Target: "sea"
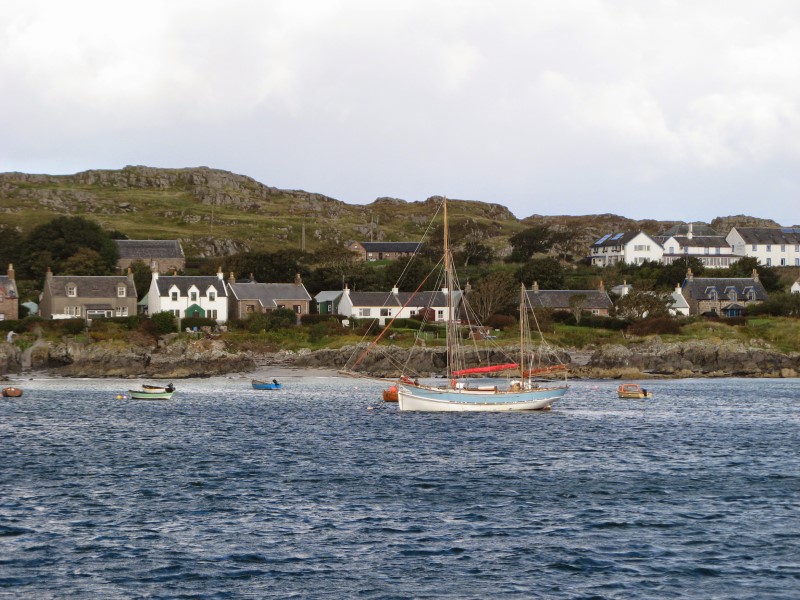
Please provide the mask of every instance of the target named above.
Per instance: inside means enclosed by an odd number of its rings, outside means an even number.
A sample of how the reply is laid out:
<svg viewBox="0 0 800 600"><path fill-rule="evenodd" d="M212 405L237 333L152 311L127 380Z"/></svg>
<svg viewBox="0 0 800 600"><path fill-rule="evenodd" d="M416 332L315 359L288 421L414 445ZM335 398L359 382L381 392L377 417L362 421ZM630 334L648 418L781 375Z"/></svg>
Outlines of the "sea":
<svg viewBox="0 0 800 600"><path fill-rule="evenodd" d="M32 378L14 381L25 391L21 398L0 398L0 598L197 598L320 598L393 599L416 598L673 599L800 599L800 380L693 379L646 381L655 396L648 400L617 399L615 381L577 381L551 411L528 413L409 413L381 400L381 383L301 373L281 378L281 391L254 391L245 376L176 380L173 400L131 400L127 390L143 381Z"/></svg>

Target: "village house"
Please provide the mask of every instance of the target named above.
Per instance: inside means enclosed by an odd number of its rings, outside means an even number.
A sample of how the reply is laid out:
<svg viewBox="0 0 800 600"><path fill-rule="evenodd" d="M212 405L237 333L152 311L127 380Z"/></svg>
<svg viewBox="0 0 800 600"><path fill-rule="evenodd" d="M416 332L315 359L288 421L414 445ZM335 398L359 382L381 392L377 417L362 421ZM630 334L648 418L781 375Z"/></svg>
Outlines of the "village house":
<svg viewBox="0 0 800 600"><path fill-rule="evenodd" d="M201 317L213 319L219 323L225 323L228 319L228 294L221 267L215 276L162 276L156 270L152 274L152 279L147 296L149 316L166 311L173 313L177 318L194 317Z"/></svg>
<svg viewBox="0 0 800 600"><path fill-rule="evenodd" d="M55 276L48 267L39 306L39 315L47 319L76 318L84 318L88 319L131 316L136 314L137 295L132 272L128 271L127 275L103 276Z"/></svg>
<svg viewBox="0 0 800 600"><path fill-rule="evenodd" d="M604 235L590 247L590 257L592 266L607 267L619 263L639 265L647 261L660 261L663 255L663 247L647 233L641 232L624 232Z"/></svg>
<svg viewBox="0 0 800 600"><path fill-rule="evenodd" d="M721 317L736 317L744 315L748 306L764 302L768 296L766 291L759 279L758 272L754 269L751 278L706 278L694 277L690 268L681 286L681 294L689 304L689 315L709 315Z"/></svg>
<svg viewBox="0 0 800 600"><path fill-rule="evenodd" d="M360 260L367 262L382 260L395 260L401 258L409 258L422 248L423 244L419 242L361 242L353 241L348 243L348 248L359 256Z"/></svg>
<svg viewBox="0 0 800 600"><path fill-rule="evenodd" d="M339 302L344 292L340 290L327 290L319 292L317 295L313 296L317 306L317 314L339 314Z"/></svg>
<svg viewBox="0 0 800 600"><path fill-rule="evenodd" d="M160 273L166 273L175 271L179 272L185 270L185 256L179 240L115 240L119 254L117 265L118 270L123 274L135 261L140 261L149 267L151 271L156 271Z"/></svg>
<svg viewBox="0 0 800 600"><path fill-rule="evenodd" d="M736 255L756 258L759 264L767 266L800 266L800 228L737 227L733 227L725 239Z"/></svg>
<svg viewBox="0 0 800 600"><path fill-rule="evenodd" d="M678 225L669 230L662 236L656 238L662 246L664 251L662 259L663 264L671 264L676 261L689 257L697 258L706 268L727 268L739 260L741 256L734 253L724 236L718 234L708 226L690 223Z"/></svg>
<svg viewBox="0 0 800 600"><path fill-rule="evenodd" d="M15 277L15 272L12 263L8 265L7 275L0 275L0 320L17 320L19 317L19 300Z"/></svg>
<svg viewBox="0 0 800 600"><path fill-rule="evenodd" d="M534 282L530 290L525 290L530 303L534 309L541 308L557 311L571 312L576 309L580 308L581 312L588 312L595 316L609 316L613 303L605 289L602 280L598 290L540 290L538 282Z"/></svg>
<svg viewBox="0 0 800 600"><path fill-rule="evenodd" d="M446 290L419 292L415 294L411 292L401 292L395 287L389 292L353 292L346 286L340 297L338 305L338 313L348 317L363 319L377 319L381 325L385 325L387 321L393 318L409 318L428 314L432 316L432 321L443 322L451 319L449 304ZM462 295L462 291L454 291L452 300L453 316L457 315L458 308Z"/></svg>
<svg viewBox="0 0 800 600"><path fill-rule="evenodd" d="M299 274L297 274L293 283L259 283L252 280L244 282L237 282L231 272L228 283L229 295L229 318L234 319L243 319L252 314L270 312L277 309L289 309L298 315L309 314L311 298L305 287Z"/></svg>
<svg viewBox="0 0 800 600"><path fill-rule="evenodd" d="M799 279L793 283L790 289L791 294L792 293L800 293L800 279Z"/></svg>

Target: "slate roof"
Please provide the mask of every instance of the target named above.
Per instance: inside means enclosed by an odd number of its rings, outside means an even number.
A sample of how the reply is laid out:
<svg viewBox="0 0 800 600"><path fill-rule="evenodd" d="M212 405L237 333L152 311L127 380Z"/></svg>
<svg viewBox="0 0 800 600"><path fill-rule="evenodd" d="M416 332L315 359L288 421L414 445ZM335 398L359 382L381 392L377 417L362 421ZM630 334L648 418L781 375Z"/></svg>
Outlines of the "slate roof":
<svg viewBox="0 0 800 600"><path fill-rule="evenodd" d="M343 293L341 290L335 291L322 291L313 297L319 303L333 301L337 300Z"/></svg>
<svg viewBox="0 0 800 600"><path fill-rule="evenodd" d="M582 309L611 309L613 304L607 292L596 290L526 290L527 295L534 309L538 307L552 309L570 309L570 298L575 295L582 294L586 296L586 299Z"/></svg>
<svg viewBox="0 0 800 600"><path fill-rule="evenodd" d="M716 290L719 300L729 299L729 290L736 290L736 301L749 302L748 293L752 289L755 293L755 300L760 301L766 300L768 295L761 282L751 278L695 278L684 280L682 288L684 294L695 300L709 300L712 290Z"/></svg>
<svg viewBox="0 0 800 600"><path fill-rule="evenodd" d="M6 298L16 298L18 293L15 280L4 275L0 277L0 295Z"/></svg>
<svg viewBox="0 0 800 600"><path fill-rule="evenodd" d="M414 253L421 249L424 245L420 242L361 242L362 247L364 248L366 252L399 252Z"/></svg>
<svg viewBox="0 0 800 600"><path fill-rule="evenodd" d="M176 286L181 297L188 297L189 289L193 286L197 288L201 297L204 297L209 287L213 287L218 296L227 296L226 287L225 283L218 276L159 276L156 280L158 293L160 297L165 297L169 295L169 291L171 287Z"/></svg>
<svg viewBox="0 0 800 600"><path fill-rule="evenodd" d="M718 247L723 248L730 248L730 244L726 241L724 237L718 236L694 236L690 238L679 237L675 240L683 247L705 247L714 248ZM666 243L668 238L666 238L663 243Z"/></svg>
<svg viewBox="0 0 800 600"><path fill-rule="evenodd" d="M609 234L599 239L592 244L592 247L605 247L624 246L641 232L638 231L634 232L618 232L613 234Z"/></svg>
<svg viewBox="0 0 800 600"><path fill-rule="evenodd" d="M756 227L736 227L735 230L739 233L746 244L757 244L764 245L771 244L776 245L785 244L800 245L800 228L778 228Z"/></svg>
<svg viewBox="0 0 800 600"><path fill-rule="evenodd" d="M50 276L47 281L52 297L67 297L66 289L68 284L75 284L78 298L88 298L95 297L99 298L112 297L117 297L117 289L120 284L126 285L126 296L136 298L136 291L134 283L127 275L111 276Z"/></svg>
<svg viewBox="0 0 800 600"><path fill-rule="evenodd" d="M715 236L720 237L719 233L709 226L703 223L692 223L692 232L694 236ZM668 238L672 236L677 236L682 237L688 235L689 229L689 224L681 223L674 226L661 234L660 237Z"/></svg>
<svg viewBox="0 0 800 600"><path fill-rule="evenodd" d="M304 286L291 283L233 283L229 284L232 293L237 300L258 300L263 307L272 309L277 307L279 301L289 301L293 300L310 301L311 297Z"/></svg>
<svg viewBox="0 0 800 600"><path fill-rule="evenodd" d="M184 253L179 240L115 240L119 253L120 259L142 260L146 260L154 258L184 258Z"/></svg>

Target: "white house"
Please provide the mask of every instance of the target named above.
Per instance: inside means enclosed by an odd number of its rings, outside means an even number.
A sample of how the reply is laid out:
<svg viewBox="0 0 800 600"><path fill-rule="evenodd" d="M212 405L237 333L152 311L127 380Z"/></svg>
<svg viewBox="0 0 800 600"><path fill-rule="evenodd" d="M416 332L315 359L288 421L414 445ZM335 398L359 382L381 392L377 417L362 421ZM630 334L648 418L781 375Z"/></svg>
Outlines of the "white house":
<svg viewBox="0 0 800 600"><path fill-rule="evenodd" d="M213 319L222 324L228 320L228 299L223 274L220 268L216 276L162 276L157 272L153 271L151 283L148 294L148 313L152 316L159 312L168 311L180 318L199 316Z"/></svg>
<svg viewBox="0 0 800 600"><path fill-rule="evenodd" d="M735 255L756 258L760 264L767 266L800 266L800 228L737 227L733 227L725 239Z"/></svg>
<svg viewBox="0 0 800 600"><path fill-rule="evenodd" d="M346 286L338 302L338 312L344 316L365 319L377 319L381 325L385 325L387 321L393 318L409 318L423 314L427 310L432 311L433 321L446 321L450 319L447 294L445 290L435 291L419 292L415 295L409 292L400 292L396 287L389 292L351 292ZM461 291L454 291L453 296L453 312L457 314L457 309L461 296Z"/></svg>
<svg viewBox="0 0 800 600"><path fill-rule="evenodd" d="M668 309L670 315L674 316L678 315L689 316L690 312L690 307L688 302L684 296L683 296L681 284L677 284L675 289L671 295L672 301Z"/></svg>
<svg viewBox="0 0 800 600"><path fill-rule="evenodd" d="M663 247L649 235L641 231L623 233L607 234L595 242L590 249L591 265L605 267L620 263L635 264L639 265L647 261L661 261L663 254Z"/></svg>
<svg viewBox="0 0 800 600"><path fill-rule="evenodd" d="M695 257L707 268L727 268L740 259L742 255L736 255L724 236L717 234L709 227L700 228L701 235L694 234L694 224L690 224L674 228L674 233L667 232L664 238L658 238L664 250L662 262L667 265L686 257Z"/></svg>
<svg viewBox="0 0 800 600"><path fill-rule="evenodd" d="M794 282L790 289L791 294L792 293L800 293L800 279L798 279L798 280Z"/></svg>

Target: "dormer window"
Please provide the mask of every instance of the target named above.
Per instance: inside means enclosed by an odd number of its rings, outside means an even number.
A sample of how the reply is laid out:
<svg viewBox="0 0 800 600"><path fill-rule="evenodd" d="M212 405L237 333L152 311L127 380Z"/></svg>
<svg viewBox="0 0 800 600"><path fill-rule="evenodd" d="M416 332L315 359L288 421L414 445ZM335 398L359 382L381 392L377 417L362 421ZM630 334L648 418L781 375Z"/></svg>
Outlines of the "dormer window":
<svg viewBox="0 0 800 600"><path fill-rule="evenodd" d="M178 292L176 291L172 291L170 296L172 301L174 302L178 300Z"/></svg>
<svg viewBox="0 0 800 600"><path fill-rule="evenodd" d="M709 300L713 301L717 301L718 299L718 295L717 290L713 288L709 290L708 294Z"/></svg>
<svg viewBox="0 0 800 600"><path fill-rule="evenodd" d="M191 293L190 291L190 301L195 302L197 301L197 293L196 291L192 291Z"/></svg>
<svg viewBox="0 0 800 600"><path fill-rule="evenodd" d="M74 284L68 284L66 288L66 292L68 297L77 297L77 286Z"/></svg>
<svg viewBox="0 0 800 600"><path fill-rule="evenodd" d="M209 301L215 301L216 297L215 291L209 291L208 294Z"/></svg>
<svg viewBox="0 0 800 600"><path fill-rule="evenodd" d="M730 301L735 302L737 298L737 294L735 290L733 289L731 289L728 293L728 297Z"/></svg>
<svg viewBox="0 0 800 600"><path fill-rule="evenodd" d="M117 289L117 296L121 298L127 297L126 296L126 287L124 286L119 286Z"/></svg>

